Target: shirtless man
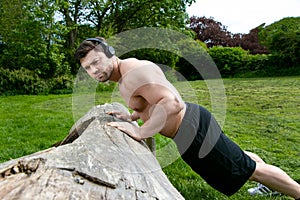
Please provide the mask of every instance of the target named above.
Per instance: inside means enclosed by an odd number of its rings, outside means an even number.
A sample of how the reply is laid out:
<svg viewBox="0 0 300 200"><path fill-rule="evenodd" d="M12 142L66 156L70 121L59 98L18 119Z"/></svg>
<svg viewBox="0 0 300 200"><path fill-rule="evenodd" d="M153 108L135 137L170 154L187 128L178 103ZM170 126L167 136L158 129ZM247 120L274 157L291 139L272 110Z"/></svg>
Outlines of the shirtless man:
<svg viewBox="0 0 300 200"><path fill-rule="evenodd" d="M90 76L100 82L111 81L118 82L120 92L127 104L134 112L130 115L122 113L112 112L109 114L115 114L125 122L111 122L107 124L124 132L137 141L150 137L159 132L161 134L174 140L184 161L196 172L214 188L223 193L229 196L237 192L244 184L248 180L256 181L272 189L292 197L296 199L300 199L300 185L289 177L286 173L277 167L264 163L262 159L255 154L242 151L237 145L224 135L213 116L204 108L198 105L189 103L183 101L174 86L165 78L164 74L158 66L151 62L132 58L122 60L114 55L114 49L105 42L103 38L89 38L82 42L76 51L75 55L76 59L87 72ZM126 121L135 121L140 118L144 123L141 127L137 127Z"/></svg>

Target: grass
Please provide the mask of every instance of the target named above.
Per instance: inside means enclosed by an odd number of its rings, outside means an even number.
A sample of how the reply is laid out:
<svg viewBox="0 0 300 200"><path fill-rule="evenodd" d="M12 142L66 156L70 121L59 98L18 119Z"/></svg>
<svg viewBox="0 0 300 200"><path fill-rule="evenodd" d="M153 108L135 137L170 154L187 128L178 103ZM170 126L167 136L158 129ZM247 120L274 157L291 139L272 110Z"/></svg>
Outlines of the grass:
<svg viewBox="0 0 300 200"><path fill-rule="evenodd" d="M225 79L224 83L226 91L227 106L225 122L223 128L224 132L234 141L240 145L242 149L254 152L261 156L267 163L274 164L284 170L296 180L300 181L300 133L300 117L299 113L300 107L300 77L284 77L280 78L246 79ZM71 95L27 96L0 97L0 162L30 154L49 147L56 142L64 138L75 121L93 105L119 100L107 91L97 95L83 96L78 95L75 103ZM255 183L248 183L237 193L229 198L214 190L187 166L181 159L177 159L176 148L172 141L161 136L157 135L157 158L162 165L164 171L172 183L182 194L187 199L231 199L235 200L252 199L276 199L281 200L292 199L286 196L272 197L250 197L247 193L247 188L252 187ZM204 80L186 83L176 83L176 87L182 95L185 101L197 102L211 110L212 106L209 91Z"/></svg>
<svg viewBox="0 0 300 200"><path fill-rule="evenodd" d="M0 108L1 112L0 119L0 161L2 162L9 159L14 158L33 153L42 149L48 148L57 141L63 139L72 125L73 124L71 112L71 97L62 95L60 96L22 96L0 97Z"/></svg>

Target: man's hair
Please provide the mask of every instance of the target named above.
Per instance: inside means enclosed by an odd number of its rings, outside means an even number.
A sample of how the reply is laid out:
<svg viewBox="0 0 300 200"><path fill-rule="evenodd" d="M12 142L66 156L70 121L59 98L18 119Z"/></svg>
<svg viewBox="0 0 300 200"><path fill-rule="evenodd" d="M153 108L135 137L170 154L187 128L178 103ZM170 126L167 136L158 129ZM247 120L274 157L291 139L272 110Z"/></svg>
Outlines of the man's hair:
<svg viewBox="0 0 300 200"><path fill-rule="evenodd" d="M101 45L98 45L98 43L95 43L91 41L84 40L79 46L76 50L74 55L76 62L80 64L80 59L85 57L90 51L94 49L99 52L104 52L104 51ZM98 39L105 42L105 39L101 37L95 37Z"/></svg>

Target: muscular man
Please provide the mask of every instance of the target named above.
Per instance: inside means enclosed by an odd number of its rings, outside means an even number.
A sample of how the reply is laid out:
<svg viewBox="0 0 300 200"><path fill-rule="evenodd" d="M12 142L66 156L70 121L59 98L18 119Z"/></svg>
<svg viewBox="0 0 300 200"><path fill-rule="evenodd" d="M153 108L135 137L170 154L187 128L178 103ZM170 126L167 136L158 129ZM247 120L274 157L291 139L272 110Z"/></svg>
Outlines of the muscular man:
<svg viewBox="0 0 300 200"><path fill-rule="evenodd" d="M184 161L196 172L214 188L223 193L229 196L235 193L244 185L247 180L253 180L263 184L271 189L290 196L296 199L300 199L300 185L279 168L265 163L256 154L242 151L239 146L224 135L213 116L204 108L199 105L184 102L175 88L165 77L160 68L152 62L131 58L123 60L114 55L114 49L105 42L103 38L89 38L82 42L76 51L75 56L77 60L90 76L100 82L111 81L118 82L120 92L129 107L134 111L130 116L123 113L114 113L120 118L124 119L124 122L110 122L108 125L119 129L138 141L150 137L159 132L161 134L174 140ZM143 126L137 127L125 121L136 121L138 119L144 120Z"/></svg>

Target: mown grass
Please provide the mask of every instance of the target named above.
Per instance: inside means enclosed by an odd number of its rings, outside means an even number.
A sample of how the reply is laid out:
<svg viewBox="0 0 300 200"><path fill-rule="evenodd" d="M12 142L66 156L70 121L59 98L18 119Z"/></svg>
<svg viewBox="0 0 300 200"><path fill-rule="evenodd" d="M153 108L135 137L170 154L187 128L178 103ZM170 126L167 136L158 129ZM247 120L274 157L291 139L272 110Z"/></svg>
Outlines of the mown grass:
<svg viewBox="0 0 300 200"><path fill-rule="evenodd" d="M2 162L9 159L14 158L33 153L42 149L48 148L57 141L63 139L72 125L73 124L71 112L71 100L70 96L61 95L57 96L22 96L0 97L0 107L1 111L0 120L0 161Z"/></svg>
<svg viewBox="0 0 300 200"><path fill-rule="evenodd" d="M296 180L300 182L300 116L299 112L300 106L300 77L285 77L281 78L247 79L224 79L224 85L226 90L227 106L226 118L223 128L225 133L245 150L251 151L260 155L266 162L280 167ZM117 100L110 92L104 92L93 96L82 96L76 100L79 106L74 106L74 100L71 95L25 96L0 97L0 162L30 154L49 147L56 142L64 138L75 121L94 104L100 104ZM156 135L158 159L162 165L164 171L172 183L182 194L187 199L232 199L236 200L249 199L291 199L285 196L273 197L252 197L247 194L247 189L256 183L248 183L237 193L229 198L212 189L180 159L175 160L178 156L174 145L171 140ZM196 81L187 83L175 83L176 87L182 94L185 101L197 102L211 110L211 97L205 81Z"/></svg>

